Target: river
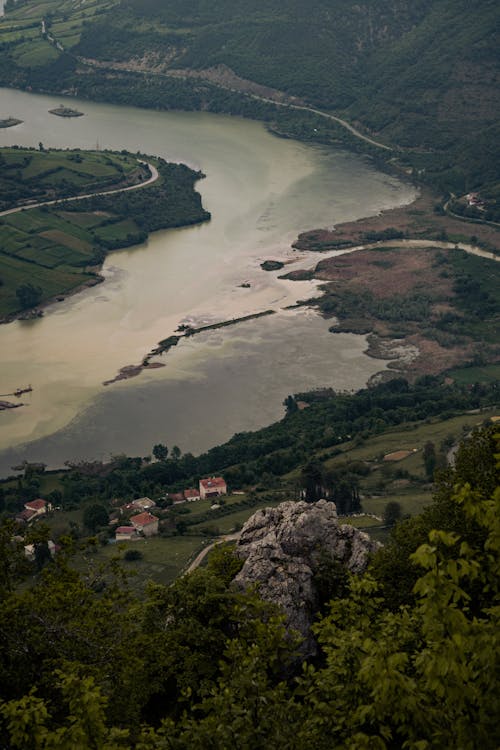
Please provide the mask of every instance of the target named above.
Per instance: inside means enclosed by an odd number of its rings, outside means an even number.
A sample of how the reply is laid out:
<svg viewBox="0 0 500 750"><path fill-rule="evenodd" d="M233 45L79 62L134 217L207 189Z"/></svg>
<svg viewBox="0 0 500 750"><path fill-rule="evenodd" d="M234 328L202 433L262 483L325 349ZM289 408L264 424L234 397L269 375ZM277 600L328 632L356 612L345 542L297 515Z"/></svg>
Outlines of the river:
<svg viewBox="0 0 500 750"><path fill-rule="evenodd" d="M281 417L286 394L315 387L358 388L386 364L365 356L365 337L328 333L328 323L309 310L283 310L288 305L315 292L314 282L289 283L259 268L265 258L297 259L290 245L301 230L350 220L411 201L415 189L375 170L366 158L274 137L259 122L205 113L160 112L69 99L64 102L86 113L84 117L64 120L47 114L61 99L0 88L0 115L23 119L22 125L0 131L0 145L76 147L138 150L188 164L208 175L196 185L213 220L201 226L154 233L144 245L109 255L103 269L106 282L49 307L43 319L0 325L0 393L31 383L34 389L20 409L0 412L0 473L23 460L42 460L54 467L69 459L104 458L115 452L146 455L158 441L197 453L228 438L236 431L255 429ZM269 309L274 308L278 314L202 335L182 343L162 359L166 367L142 373L138 378L103 387L101 382L114 376L121 366L137 363L160 340L172 333L181 322L208 323Z"/></svg>

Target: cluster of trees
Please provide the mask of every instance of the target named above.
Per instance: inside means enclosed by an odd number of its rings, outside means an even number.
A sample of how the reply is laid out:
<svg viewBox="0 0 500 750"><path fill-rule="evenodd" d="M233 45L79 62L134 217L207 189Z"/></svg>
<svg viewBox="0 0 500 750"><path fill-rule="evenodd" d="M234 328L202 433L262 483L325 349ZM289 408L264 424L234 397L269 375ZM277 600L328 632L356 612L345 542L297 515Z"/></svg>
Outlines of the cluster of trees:
<svg viewBox="0 0 500 750"><path fill-rule="evenodd" d="M349 576L330 567L328 590L336 592L313 628L319 645L319 657L303 663L296 656L296 636L285 631L279 612L252 593L238 593L230 584L242 564L227 549L210 556L208 567L181 578L169 588L153 584L142 601L132 596L120 567L81 575L71 568L71 544L28 585L16 586L23 574L7 528L0 535L1 592L0 599L0 667L3 677L0 687L0 742L12 748L109 748L192 750L198 748L287 748L291 750L343 748L497 748L500 741L498 718L500 659L499 623L500 507L498 437L490 427L477 433L460 448L455 465L440 476L433 504L421 516L396 525L390 543L377 554L365 576Z"/></svg>
<svg viewBox="0 0 500 750"><path fill-rule="evenodd" d="M34 307L41 301L43 294L43 290L38 286L36 286L31 283L25 283L16 288L16 296L19 302L20 307L23 309Z"/></svg>
<svg viewBox="0 0 500 750"><path fill-rule="evenodd" d="M152 231L198 223L209 219L211 214L203 209L200 194L194 190L194 183L203 177L202 173L193 170L183 164L169 163L159 157L157 161L160 180L144 190L135 190L109 195L99 195L80 201L69 203L65 206L66 210L78 212L85 211L104 211L113 215L117 221L132 219L139 228L141 237ZM103 239L97 236L98 241L104 245ZM123 237L118 241L123 244Z"/></svg>

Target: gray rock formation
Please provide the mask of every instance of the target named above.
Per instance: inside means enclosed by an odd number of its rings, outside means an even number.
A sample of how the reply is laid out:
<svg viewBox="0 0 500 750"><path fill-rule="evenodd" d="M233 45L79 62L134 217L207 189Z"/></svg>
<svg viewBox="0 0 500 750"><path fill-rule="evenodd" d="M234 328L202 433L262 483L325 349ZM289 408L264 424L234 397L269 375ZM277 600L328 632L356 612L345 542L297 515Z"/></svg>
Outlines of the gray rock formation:
<svg viewBox="0 0 500 750"><path fill-rule="evenodd" d="M339 524L335 504L324 500L314 503L288 501L278 506L257 511L245 524L235 551L236 555L245 561L242 569L234 581L235 586L244 589L256 584L261 597L278 605L285 614L288 627L296 630L305 638L301 655L315 653L315 643L310 631L310 627L318 610L319 600L314 579L320 563L327 559L338 561L351 572L362 573L366 567L369 555L381 546L367 535L352 526Z"/></svg>

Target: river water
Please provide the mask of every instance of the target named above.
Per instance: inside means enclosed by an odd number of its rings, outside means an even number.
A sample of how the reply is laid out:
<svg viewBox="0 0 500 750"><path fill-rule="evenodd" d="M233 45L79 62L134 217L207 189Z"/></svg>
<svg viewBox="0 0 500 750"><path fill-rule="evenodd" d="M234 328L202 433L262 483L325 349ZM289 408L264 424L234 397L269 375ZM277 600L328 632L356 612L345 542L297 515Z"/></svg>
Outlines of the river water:
<svg viewBox="0 0 500 750"><path fill-rule="evenodd" d="M20 409L0 412L0 472L4 474L23 459L44 461L53 467L68 459L107 458L111 453L146 454L159 441L197 453L228 438L236 431L255 429L281 417L286 394L315 387L359 388L385 364L365 356L365 337L328 333L328 323L309 310L283 310L288 305L315 292L314 282L286 282L259 268L265 258L298 259L290 244L301 230L351 220L412 200L414 188L375 170L368 160L355 155L276 138L260 123L205 113L160 112L75 100L64 101L85 113L84 117L66 120L47 113L60 99L0 88L0 115L24 120L21 125L0 132L0 145L76 147L138 150L188 164L208 175L196 185L213 220L201 226L155 233L144 245L108 255L103 271L107 281L48 308L43 319L0 325L0 393L31 383L34 389ZM121 366L137 363L157 342L172 333L181 322L208 323L269 309L277 310L275 315L205 334L183 342L162 359L166 367L142 373L138 378L103 387L101 382L114 376ZM302 263L312 265L318 258L301 254Z"/></svg>

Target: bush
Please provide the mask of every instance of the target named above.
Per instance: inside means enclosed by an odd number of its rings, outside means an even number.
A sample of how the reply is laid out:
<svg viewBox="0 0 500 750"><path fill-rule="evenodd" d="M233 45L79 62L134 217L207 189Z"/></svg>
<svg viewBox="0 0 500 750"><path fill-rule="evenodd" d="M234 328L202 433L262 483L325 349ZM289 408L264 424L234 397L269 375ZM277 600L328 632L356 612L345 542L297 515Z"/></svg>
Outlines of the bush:
<svg viewBox="0 0 500 750"><path fill-rule="evenodd" d="M143 558L143 554L140 550L134 549L128 549L124 554L124 560L128 562L142 560Z"/></svg>

